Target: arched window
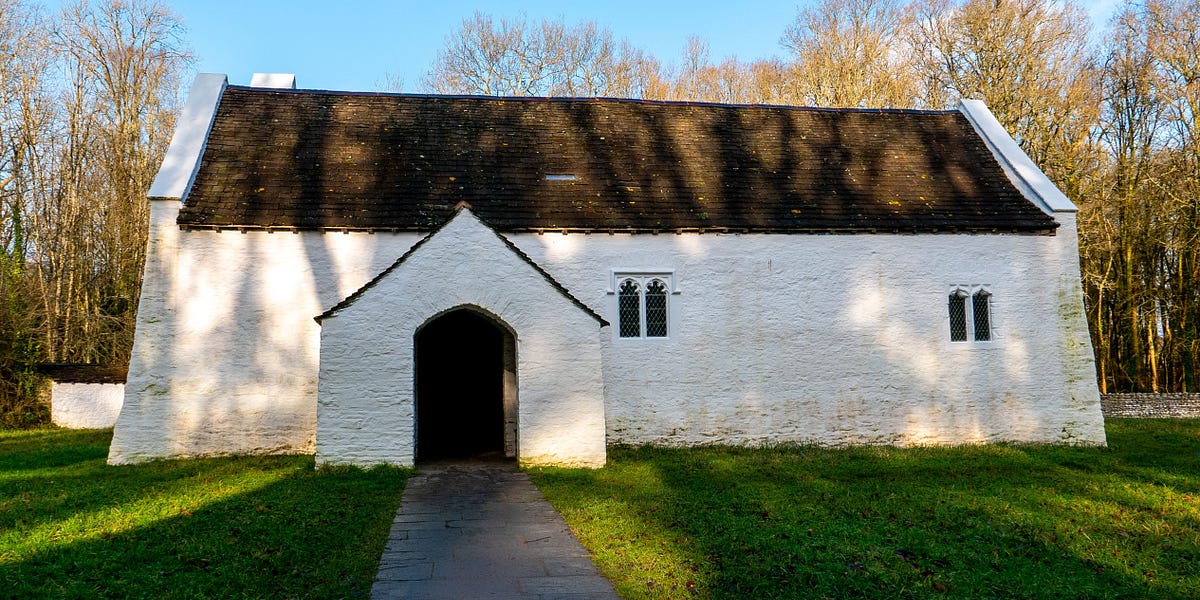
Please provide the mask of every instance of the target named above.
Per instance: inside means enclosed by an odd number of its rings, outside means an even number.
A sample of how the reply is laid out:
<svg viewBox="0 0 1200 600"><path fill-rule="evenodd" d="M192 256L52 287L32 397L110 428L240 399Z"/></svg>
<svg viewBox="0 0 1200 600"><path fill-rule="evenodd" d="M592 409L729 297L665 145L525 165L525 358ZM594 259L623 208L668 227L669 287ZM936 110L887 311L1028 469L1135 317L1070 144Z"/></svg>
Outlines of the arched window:
<svg viewBox="0 0 1200 600"><path fill-rule="evenodd" d="M667 337L667 289L664 283L657 278L648 283L645 294L646 337Z"/></svg>
<svg viewBox="0 0 1200 600"><path fill-rule="evenodd" d="M614 271L614 285L617 298L618 325L617 330L620 338L669 338L670 321L669 314L670 296L676 292L672 286L673 272L620 272Z"/></svg>
<svg viewBox="0 0 1200 600"><path fill-rule="evenodd" d="M969 295L964 289L956 289L949 294L948 307L949 305L950 339L954 342L961 342L968 340L966 310L966 305Z"/></svg>
<svg viewBox="0 0 1200 600"><path fill-rule="evenodd" d="M637 282L632 279L625 279L620 286L618 294L618 304L620 337L641 337L641 307L640 288Z"/></svg>
<svg viewBox="0 0 1200 600"><path fill-rule="evenodd" d="M950 342L993 342L991 291L984 286L978 285L960 285L952 288L948 295L948 310Z"/></svg>
<svg viewBox="0 0 1200 600"><path fill-rule="evenodd" d="M986 289L980 289L972 296L974 336L974 341L991 341L990 299L991 295Z"/></svg>

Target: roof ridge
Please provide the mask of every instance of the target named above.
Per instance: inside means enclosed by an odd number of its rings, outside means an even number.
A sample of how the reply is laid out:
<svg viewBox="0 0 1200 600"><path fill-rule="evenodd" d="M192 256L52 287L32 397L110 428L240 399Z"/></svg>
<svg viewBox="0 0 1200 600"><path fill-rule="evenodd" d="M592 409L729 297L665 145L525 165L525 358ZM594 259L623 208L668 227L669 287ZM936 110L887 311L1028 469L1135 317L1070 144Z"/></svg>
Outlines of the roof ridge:
<svg viewBox="0 0 1200 600"><path fill-rule="evenodd" d="M958 109L923 109L880 107L826 107L762 103L728 103L709 101L632 98L605 96L518 96L463 94L446 94L378 91L356 91L301 88L295 89L267 88L232 84L226 87L230 90L261 93L330 95L335 96L390 97L428 99L561 103L606 102L658 106L688 106L722 108L748 108L779 109L818 112L945 115L958 113Z"/></svg>

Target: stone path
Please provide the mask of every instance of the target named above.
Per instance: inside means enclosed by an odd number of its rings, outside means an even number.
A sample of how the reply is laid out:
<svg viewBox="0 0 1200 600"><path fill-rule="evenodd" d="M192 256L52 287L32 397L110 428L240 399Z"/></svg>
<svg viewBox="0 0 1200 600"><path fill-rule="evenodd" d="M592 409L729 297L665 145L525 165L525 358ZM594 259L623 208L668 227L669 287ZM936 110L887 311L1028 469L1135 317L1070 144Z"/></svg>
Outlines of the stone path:
<svg viewBox="0 0 1200 600"><path fill-rule="evenodd" d="M609 581L599 574L588 553L579 543L560 516L532 484L527 475L504 463L423 466L407 483L372 590L373 600L398 599L428 600L441 599L619 600Z"/></svg>

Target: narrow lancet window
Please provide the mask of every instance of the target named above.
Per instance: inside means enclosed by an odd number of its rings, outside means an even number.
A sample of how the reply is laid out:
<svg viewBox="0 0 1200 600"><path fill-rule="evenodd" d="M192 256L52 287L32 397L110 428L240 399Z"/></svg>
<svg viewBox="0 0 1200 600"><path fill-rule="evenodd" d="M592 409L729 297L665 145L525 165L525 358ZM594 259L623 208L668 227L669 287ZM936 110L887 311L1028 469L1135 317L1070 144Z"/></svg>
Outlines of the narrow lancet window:
<svg viewBox="0 0 1200 600"><path fill-rule="evenodd" d="M626 279L621 283L618 293L619 333L620 337L641 337L641 330L640 297L638 284L632 279Z"/></svg>
<svg viewBox="0 0 1200 600"><path fill-rule="evenodd" d="M665 284L660 280L654 279L647 286L645 295L646 315L646 337L667 337L667 290Z"/></svg>
<svg viewBox="0 0 1200 600"><path fill-rule="evenodd" d="M967 329L966 304L968 296L966 292L960 289L951 292L948 299L948 303L950 326L950 339L954 342L958 342L967 341Z"/></svg>
<svg viewBox="0 0 1200 600"><path fill-rule="evenodd" d="M974 334L974 341L991 341L990 309L990 298L991 294L986 291L981 289L974 294L972 299Z"/></svg>

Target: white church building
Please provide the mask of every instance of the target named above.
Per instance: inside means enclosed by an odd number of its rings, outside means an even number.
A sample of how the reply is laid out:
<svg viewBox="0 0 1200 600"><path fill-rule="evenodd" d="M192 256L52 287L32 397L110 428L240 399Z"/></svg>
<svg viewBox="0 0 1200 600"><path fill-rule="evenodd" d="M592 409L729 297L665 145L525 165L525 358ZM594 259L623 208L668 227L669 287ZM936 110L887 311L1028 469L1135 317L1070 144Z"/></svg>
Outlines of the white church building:
<svg viewBox="0 0 1200 600"><path fill-rule="evenodd" d="M195 81L161 170L149 193L152 219L133 355L109 457L114 465L170 457L257 453L315 453L318 463L399 464L479 455L516 458L522 464L603 465L607 444L951 444L1001 441L1101 444L1106 443L1079 275L1076 208L1027 157L981 102L968 100L950 111L823 109L610 99L513 98L359 93L295 89L294 76L258 75L250 86L229 85L224 75L202 74Z"/></svg>

